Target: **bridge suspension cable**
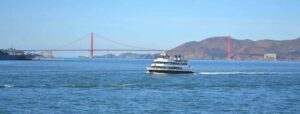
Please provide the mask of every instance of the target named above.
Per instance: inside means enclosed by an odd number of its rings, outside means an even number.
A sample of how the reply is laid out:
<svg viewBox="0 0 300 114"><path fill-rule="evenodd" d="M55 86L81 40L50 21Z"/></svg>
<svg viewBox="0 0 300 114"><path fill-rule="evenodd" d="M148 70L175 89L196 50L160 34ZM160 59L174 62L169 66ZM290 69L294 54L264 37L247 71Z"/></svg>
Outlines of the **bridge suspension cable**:
<svg viewBox="0 0 300 114"><path fill-rule="evenodd" d="M88 38L88 36L91 34L87 34L85 35L80 37L74 40L73 41L63 45L57 48L54 48L54 50L64 49L65 48L81 40Z"/></svg>
<svg viewBox="0 0 300 114"><path fill-rule="evenodd" d="M110 39L101 35L95 33L93 34L97 37L95 38L100 38L113 43L116 44L131 48L138 49L144 50L142 49L147 50L154 50L156 49L151 49L137 46L131 45L117 41L113 40Z"/></svg>

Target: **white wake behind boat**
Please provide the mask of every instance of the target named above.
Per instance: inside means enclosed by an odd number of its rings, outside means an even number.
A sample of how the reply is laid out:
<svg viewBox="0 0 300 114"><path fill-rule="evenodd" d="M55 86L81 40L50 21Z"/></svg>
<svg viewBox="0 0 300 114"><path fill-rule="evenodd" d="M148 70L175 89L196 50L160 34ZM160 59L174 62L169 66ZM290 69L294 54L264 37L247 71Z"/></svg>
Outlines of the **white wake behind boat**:
<svg viewBox="0 0 300 114"><path fill-rule="evenodd" d="M156 73L173 74L184 74L193 73L189 64L187 60L182 59L181 55L175 55L175 57L173 58L168 55L164 52L162 53L161 53L159 57L156 60L155 58L154 62L150 65L151 66L146 68L149 73Z"/></svg>

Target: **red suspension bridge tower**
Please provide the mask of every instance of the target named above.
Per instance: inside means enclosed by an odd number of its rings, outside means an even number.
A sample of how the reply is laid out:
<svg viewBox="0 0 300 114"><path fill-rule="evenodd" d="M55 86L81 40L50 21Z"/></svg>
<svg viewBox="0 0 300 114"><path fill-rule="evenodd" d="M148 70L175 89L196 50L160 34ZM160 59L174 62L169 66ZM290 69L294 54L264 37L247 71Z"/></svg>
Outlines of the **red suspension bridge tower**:
<svg viewBox="0 0 300 114"><path fill-rule="evenodd" d="M231 59L231 36L229 34L227 42L227 58L229 62Z"/></svg>
<svg viewBox="0 0 300 114"><path fill-rule="evenodd" d="M90 58L93 58L94 56L94 40L93 35L94 35L92 31L91 33L91 41L90 54Z"/></svg>

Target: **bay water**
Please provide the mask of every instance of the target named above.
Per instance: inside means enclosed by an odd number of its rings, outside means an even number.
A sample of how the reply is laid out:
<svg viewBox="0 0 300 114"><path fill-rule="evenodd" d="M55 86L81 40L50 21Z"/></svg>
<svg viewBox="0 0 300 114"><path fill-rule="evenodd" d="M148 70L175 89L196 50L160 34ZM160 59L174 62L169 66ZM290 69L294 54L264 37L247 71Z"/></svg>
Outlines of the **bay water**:
<svg viewBox="0 0 300 114"><path fill-rule="evenodd" d="M107 113L300 113L300 62L278 61L222 61L194 60L190 61L194 74L162 75L152 75L147 73L145 68L151 64L153 60L123 59L64 59L66 60L48 61L0 61L0 113Z"/></svg>

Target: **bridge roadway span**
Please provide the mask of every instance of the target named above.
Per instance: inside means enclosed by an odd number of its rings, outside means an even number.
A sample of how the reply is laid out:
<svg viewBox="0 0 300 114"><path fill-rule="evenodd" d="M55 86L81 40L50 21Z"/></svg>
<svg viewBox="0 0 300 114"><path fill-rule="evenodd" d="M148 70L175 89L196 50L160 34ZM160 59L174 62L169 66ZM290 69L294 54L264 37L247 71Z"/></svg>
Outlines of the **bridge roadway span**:
<svg viewBox="0 0 300 114"><path fill-rule="evenodd" d="M29 51L165 51L167 50L152 49L92 49L94 50L88 49L27 49L23 50L20 51L26 51L28 52Z"/></svg>

